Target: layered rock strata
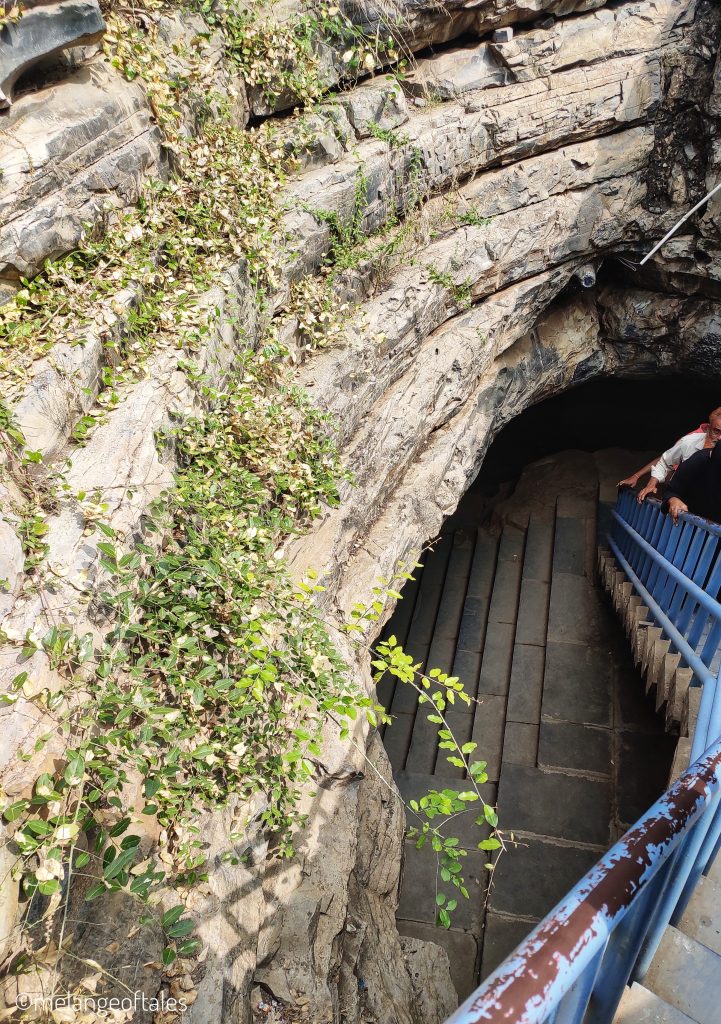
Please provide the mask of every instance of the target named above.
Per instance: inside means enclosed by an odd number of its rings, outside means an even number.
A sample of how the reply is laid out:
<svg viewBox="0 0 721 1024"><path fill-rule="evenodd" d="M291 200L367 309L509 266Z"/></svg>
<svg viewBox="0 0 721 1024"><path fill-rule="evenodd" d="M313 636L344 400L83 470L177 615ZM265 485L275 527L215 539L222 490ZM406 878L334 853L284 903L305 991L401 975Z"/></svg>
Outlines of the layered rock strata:
<svg viewBox="0 0 721 1024"><path fill-rule="evenodd" d="M297 377L337 420L339 441L357 484L289 554L296 573L311 566L324 572L328 616L341 614L437 531L476 473L495 433L524 407L594 376L667 371L718 375L718 204L687 228L644 277L582 291L574 275L584 266L638 258L713 183L720 157L712 140L719 111L718 11L709 3L642 0L605 7L601 2L503 3L404 4L406 38L415 48L514 24L517 30L419 59L405 87L374 78L284 125L285 144L299 155L300 172L287 190L285 230L295 242L272 306L282 316L293 283L317 272L334 243L327 213L372 233L405 216L419 228L402 266L360 266L347 285L361 302L342 344L308 356ZM278 865L259 834L237 844L249 856L242 866L219 865L205 892L192 896L208 951L193 971L198 997L186 1019L202 1022L251 1019L248 997L254 979L316 1023L341 1020L437 1024L452 1006L448 975L439 949L399 939L394 925L404 824L383 751L361 723L348 744L328 728L323 760L328 777L356 781L330 786L305 799L311 821L297 861ZM8 284L76 244L86 223L135 201L145 176L166 172L158 132L139 85L125 82L99 58L46 90L19 98L9 113L2 155L0 254ZM49 352L10 398L18 423L49 469L65 467L69 490L96 494L119 537L135 537L149 503L172 481L172 451L159 452L154 434L195 401L177 351L158 352L82 449L70 444L71 430L97 396L106 354L99 339L89 336ZM18 524L9 509L0 522L3 629L15 636L44 631L53 610L96 632L90 598L103 579L78 503L63 497L48 521L49 567L60 571L40 595L25 587ZM222 380L234 356L254 330L254 305L242 267L231 267L206 298L209 332L197 361L211 380ZM47 725L32 702L22 699L2 713L4 789L20 794L42 759L24 765L15 758ZM207 823L211 855L220 858L235 822L231 810ZM60 685L43 651L24 663L38 689ZM17 673L18 649L4 647L0 665L10 679ZM370 685L366 661L348 649L354 673ZM135 295L118 298L118 331ZM47 129L55 110L64 122L56 137ZM148 963L160 952L152 944L142 953ZM420 216L418 201L437 196ZM7 498L20 498L10 477Z"/></svg>

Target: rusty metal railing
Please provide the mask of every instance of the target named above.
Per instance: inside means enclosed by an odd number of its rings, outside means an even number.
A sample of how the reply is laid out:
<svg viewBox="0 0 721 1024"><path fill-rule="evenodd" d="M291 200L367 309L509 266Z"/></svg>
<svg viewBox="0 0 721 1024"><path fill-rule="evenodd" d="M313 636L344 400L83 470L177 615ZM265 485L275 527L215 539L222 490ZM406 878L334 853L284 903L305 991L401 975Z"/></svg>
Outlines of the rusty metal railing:
<svg viewBox="0 0 721 1024"><path fill-rule="evenodd" d="M586 875L449 1019L446 1024L541 1024L546 1021L561 1024L610 1024L649 928L675 856L684 851L686 839L696 837L699 848L706 834L703 826L713 818L721 793L721 741L698 759Z"/></svg>

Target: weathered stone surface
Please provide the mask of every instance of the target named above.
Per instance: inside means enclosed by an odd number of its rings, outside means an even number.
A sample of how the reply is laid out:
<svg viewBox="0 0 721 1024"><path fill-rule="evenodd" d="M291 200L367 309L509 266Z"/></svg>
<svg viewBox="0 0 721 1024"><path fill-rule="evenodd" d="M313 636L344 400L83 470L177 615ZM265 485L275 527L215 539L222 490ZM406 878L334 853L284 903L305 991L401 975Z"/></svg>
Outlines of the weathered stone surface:
<svg viewBox="0 0 721 1024"><path fill-rule="evenodd" d="M432 942L404 935L400 940L403 954L411 979L415 1002L424 1020L444 1020L457 1006L458 998L451 987L438 993L439 980L446 977L451 968L448 954L439 946Z"/></svg>
<svg viewBox="0 0 721 1024"><path fill-rule="evenodd" d="M346 113L349 121L359 138L364 138L376 132L389 131L405 123L409 116L404 95L399 85L395 81L381 79L366 83L346 94L340 94L335 102L342 106Z"/></svg>
<svg viewBox="0 0 721 1024"><path fill-rule="evenodd" d="M14 86L23 73L28 71L41 61L57 54L68 47L89 45L100 40L106 27L97 0L62 0L62 2L30 7L18 20L7 23L0 31L0 109L10 105Z"/></svg>
<svg viewBox="0 0 721 1024"><path fill-rule="evenodd" d="M136 201L146 174L164 172L159 135L141 87L122 78L115 70L101 63L76 70L68 79L41 92L22 96L5 118L0 156L0 288L17 286L19 276L34 276L46 258L56 256L75 248L88 226L107 214L108 207L122 208Z"/></svg>
<svg viewBox="0 0 721 1024"><path fill-rule="evenodd" d="M358 23L374 31L387 32L392 25L411 49L418 50L429 44L447 42L464 33L482 35L497 27L510 24L531 22L545 12L558 15L587 12L603 6L606 0L533 0L519 5L513 0L479 0L471 5L465 0L447 0L441 8L435 0L397 0L389 5L381 0L345 0L345 7Z"/></svg>
<svg viewBox="0 0 721 1024"><path fill-rule="evenodd" d="M12 950L16 936L19 889L19 882L14 882L11 877L11 873L15 865L16 857L9 844L6 827L3 823L0 827L0 870L3 883L0 887L0 956L4 959Z"/></svg>
<svg viewBox="0 0 721 1024"><path fill-rule="evenodd" d="M701 286L692 226L635 289L601 287L581 297L569 286L578 267L618 254L635 255L671 226L721 157L711 149L707 167L700 135L690 156L678 145L669 163L676 183L662 201L650 168L662 162L661 140L697 100L710 115L718 103L708 39L716 39L718 18L705 3L632 2L525 31L524 24L547 12L579 15L600 5L594 2L445 4L446 12L424 1L404 6L414 42L516 24L512 40L465 47L420 62L407 91L429 90L448 102L421 107L405 102L395 86L374 80L288 125L288 151L297 155L302 172L288 187L286 224L298 253L274 302L281 309L291 279L316 270L330 248L330 229L302 207L334 211L348 224L356 214L359 169L367 183L364 227L368 232L405 213L418 194L448 193L426 209L416 251L357 289L364 301L343 345L313 355L298 377L337 419L340 445L359 482L290 552L296 572L310 565L326 573L325 611L346 609L429 537L456 505L500 427L529 404L597 375L674 368L716 373L721 319L712 285L721 269L711 254ZM438 1024L452 1005L445 960L430 947L402 947L394 923L404 822L376 736L367 750L378 775L363 761L369 731L359 724L350 747L328 731L322 750L331 770L366 772L364 780L306 797L310 823L298 861L281 865L269 858L261 835L249 827L250 862L239 867L221 866L193 907L209 952L190 1021L250 1021L248 994L255 980L319 1024L344 1011L348 1019ZM9 282L77 242L82 220L98 221L103 199L117 208L133 201L144 175L162 170L157 137L143 94L98 63L36 96L22 97L7 116L11 159L0 187L0 250ZM123 390L123 400L81 450L73 450L70 490L98 490L114 527L126 538L138 533L147 504L172 478L171 452L160 458L152 434L193 399L173 352L151 358L147 378ZM64 569L43 598L23 591L17 543L9 536L14 589L4 622L17 635L43 627L56 609L84 628L97 629L75 588L90 593L100 584L94 538L84 537L78 506L64 496L49 521L50 567ZM43 451L47 465L62 458L72 425L93 400L104 354L91 336L81 346L55 351L38 364L29 388L13 406L32 447ZM210 341L196 356L202 370L218 381L241 343L231 323L238 319L253 333L243 275L237 268L208 300ZM31 701L21 698L13 713L2 712L7 792L22 792L36 763L18 766L11 754L48 725ZM202 823L214 856L249 809ZM26 664L36 688L59 685L42 653ZM588 707L579 687L577 721L605 724L611 706ZM9 680L19 671L18 647L3 648L1 668ZM367 664L344 649L358 679L368 683ZM521 725L538 720L537 699L518 713ZM704 247L714 249L712 210L702 226ZM582 649L579 677L604 653ZM170 40L187 29L172 18L162 29ZM690 66L703 96L683 92L690 75ZM55 136L44 109L64 122ZM683 291L693 270L697 296ZM239 92L238 119L249 109ZM90 134L77 147L83 122ZM674 294L658 294L671 281Z"/></svg>
<svg viewBox="0 0 721 1024"><path fill-rule="evenodd" d="M5 510L0 512L0 623L5 615L14 606L16 591L24 568L24 555L21 542L16 532L17 526L16 518L11 511L13 497L10 490L0 483L0 509Z"/></svg>

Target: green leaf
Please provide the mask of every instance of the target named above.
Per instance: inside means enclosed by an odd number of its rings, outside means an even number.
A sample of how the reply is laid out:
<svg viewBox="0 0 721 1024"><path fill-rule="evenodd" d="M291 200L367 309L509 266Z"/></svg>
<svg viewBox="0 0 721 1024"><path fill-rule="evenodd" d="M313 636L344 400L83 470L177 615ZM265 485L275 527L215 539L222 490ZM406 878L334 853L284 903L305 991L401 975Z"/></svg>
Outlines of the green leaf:
<svg viewBox="0 0 721 1024"><path fill-rule="evenodd" d="M39 891L44 895L52 895L60 890L60 882L56 877L39 883L38 886Z"/></svg>
<svg viewBox="0 0 721 1024"><path fill-rule="evenodd" d="M498 815L492 807L488 805L484 805L484 815L486 820L491 827L495 828L498 824Z"/></svg>
<svg viewBox="0 0 721 1024"><path fill-rule="evenodd" d="M103 872L103 876L106 881L110 881L115 878L135 859L136 847L134 846L129 849L123 851L107 864Z"/></svg>
<svg viewBox="0 0 721 1024"><path fill-rule="evenodd" d="M183 918L167 929L167 932L170 937L177 938L188 934L195 929L196 926L194 921L190 918Z"/></svg>
<svg viewBox="0 0 721 1024"><path fill-rule="evenodd" d="M3 811L3 816L8 823L16 820L26 811L29 806L29 800L19 800L7 805Z"/></svg>
<svg viewBox="0 0 721 1024"><path fill-rule="evenodd" d="M178 956L186 956L195 952L202 944L201 940L197 938L188 941L180 945L178 949Z"/></svg>
<svg viewBox="0 0 721 1024"><path fill-rule="evenodd" d="M443 906L446 900L445 894L439 891L436 895L436 899L435 901L437 906Z"/></svg>
<svg viewBox="0 0 721 1024"><path fill-rule="evenodd" d="M68 758L68 762L65 769L63 777L69 786L73 786L79 784L83 780L85 769L85 761L81 754L77 752L71 752Z"/></svg>
<svg viewBox="0 0 721 1024"><path fill-rule="evenodd" d="M163 965L167 967L168 966L173 963L177 955L175 951L172 947L167 947L163 950L161 958Z"/></svg>
<svg viewBox="0 0 721 1024"><path fill-rule="evenodd" d="M161 788L162 784L161 780L154 778L147 778L144 783L144 794L147 799L151 799L158 791Z"/></svg>
<svg viewBox="0 0 721 1024"><path fill-rule="evenodd" d="M494 838L489 838L482 841L478 843L478 848L482 850L489 851L499 849L502 845L500 841Z"/></svg>
<svg viewBox="0 0 721 1024"><path fill-rule="evenodd" d="M164 913L161 919L162 927L165 929L176 923L182 916L185 911L185 906L181 904L174 907Z"/></svg>
<svg viewBox="0 0 721 1024"><path fill-rule="evenodd" d="M449 913L445 909L441 908L438 912L438 920L441 926L447 929L449 929L451 925L451 919Z"/></svg>
<svg viewBox="0 0 721 1024"><path fill-rule="evenodd" d="M102 883L99 883L89 889L84 899L89 902L95 899L104 893L108 891L106 886Z"/></svg>

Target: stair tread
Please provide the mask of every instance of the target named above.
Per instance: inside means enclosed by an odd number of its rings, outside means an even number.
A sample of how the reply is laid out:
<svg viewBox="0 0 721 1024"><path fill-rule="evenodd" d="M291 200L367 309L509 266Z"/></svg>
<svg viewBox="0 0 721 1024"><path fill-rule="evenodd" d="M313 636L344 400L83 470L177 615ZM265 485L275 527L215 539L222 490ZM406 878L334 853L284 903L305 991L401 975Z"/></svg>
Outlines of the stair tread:
<svg viewBox="0 0 721 1024"><path fill-rule="evenodd" d="M714 881L718 881L721 882L721 852L716 857L706 876Z"/></svg>
<svg viewBox="0 0 721 1024"><path fill-rule="evenodd" d="M689 767L691 748L691 740L687 737L681 736L678 740L676 751L674 757L669 780L669 785L676 781L683 772Z"/></svg>
<svg viewBox="0 0 721 1024"><path fill-rule="evenodd" d="M687 907L678 925L678 929L721 956L721 880L701 876Z"/></svg>
<svg viewBox="0 0 721 1024"><path fill-rule="evenodd" d="M721 956L673 926L669 926L666 930L644 982L647 987L661 998L686 1014L698 1024L718 1024L721 995Z"/></svg>
<svg viewBox="0 0 721 1024"><path fill-rule="evenodd" d="M614 1019L614 1024L692 1024L692 1019L674 1006L670 1005L653 992L635 982L630 988L626 988Z"/></svg>

